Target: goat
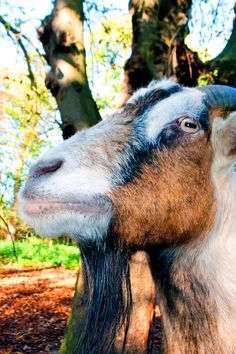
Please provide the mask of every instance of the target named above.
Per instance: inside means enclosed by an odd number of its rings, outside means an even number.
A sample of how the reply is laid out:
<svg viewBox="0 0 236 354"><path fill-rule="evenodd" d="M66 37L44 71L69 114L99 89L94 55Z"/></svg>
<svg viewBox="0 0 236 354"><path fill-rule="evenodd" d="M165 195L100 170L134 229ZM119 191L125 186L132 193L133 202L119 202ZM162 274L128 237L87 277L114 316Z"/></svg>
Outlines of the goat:
<svg viewBox="0 0 236 354"><path fill-rule="evenodd" d="M225 86L208 86L200 88L186 88L167 78L159 82L153 81L148 87L138 90L117 113L89 129L78 133L73 137L45 153L30 170L28 180L20 193L20 211L24 220L43 236L57 236L67 234L80 243L85 289L88 299L84 332L78 340L78 353L88 354L113 353L115 339L120 328L125 328L123 349L124 353L132 306L129 267L130 257L136 250L144 250L149 254L152 274L156 287L163 320L164 334L163 351L170 354L236 353L235 331L236 327L236 230L235 206L236 180L233 168L236 157L236 115L231 114L227 120L225 112L236 110L236 89Z"/></svg>

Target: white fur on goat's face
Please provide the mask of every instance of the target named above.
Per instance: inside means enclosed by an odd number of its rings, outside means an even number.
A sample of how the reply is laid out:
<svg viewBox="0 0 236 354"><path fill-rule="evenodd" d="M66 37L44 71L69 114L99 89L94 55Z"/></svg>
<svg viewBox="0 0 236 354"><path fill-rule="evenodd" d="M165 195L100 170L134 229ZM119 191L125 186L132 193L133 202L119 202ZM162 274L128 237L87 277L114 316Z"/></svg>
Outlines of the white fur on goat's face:
<svg viewBox="0 0 236 354"><path fill-rule="evenodd" d="M146 124L147 134L148 138L152 141L155 141L159 133L166 125L170 121L170 117L181 118L183 115L185 113L193 118L199 118L199 112L204 111L203 97L203 93L199 91L191 89L185 88L184 91L174 94L162 101L151 109L148 115Z"/></svg>
<svg viewBox="0 0 236 354"><path fill-rule="evenodd" d="M105 121L102 126L98 125L91 130L82 131L63 143L44 154L31 170L35 170L38 166L50 164L50 161L57 159L63 161L63 167L49 176L38 178L31 177L20 194L21 214L24 220L30 224L41 236L58 236L64 234L68 234L75 238L82 237L85 239L98 238L103 237L108 227L111 215L109 201L105 201L105 204L99 200L98 196L104 195L110 191L112 187L112 172L106 164L106 146L100 146L100 140L102 135L105 140L110 138L110 128L107 132L106 126L109 125ZM94 204L90 208L85 205L88 203Z"/></svg>
<svg viewBox="0 0 236 354"><path fill-rule="evenodd" d="M20 207L22 217L42 236L58 236L62 234L68 234L79 241L105 238L109 227L115 218L115 231L126 239L130 233L134 246L137 238L139 245L143 243L143 235L147 235L153 227L156 228L150 238L162 236L175 232L166 221L168 217L174 225L178 221L180 238L188 232L194 215L198 215L194 201L198 202L198 196L202 193L213 193L210 178L212 148L209 140L210 124L203 94L196 89L184 88L169 80L164 80L137 91L124 108L112 117L85 131L79 133L42 156L40 160L32 167L31 176L20 194ZM193 133L183 132L179 126L179 120L183 117L195 118L200 129ZM34 173L41 166L48 166L52 160L61 160L63 165L55 171L34 177ZM214 201L206 195L202 208L205 217L205 208L211 209ZM185 229L180 218L186 214L184 206L187 202L189 220ZM167 230L160 229L160 224L167 225ZM202 217L199 211L199 220L194 220L197 224ZM140 230L145 223L144 231ZM178 213L182 207L183 213ZM185 182L186 173L189 175ZM199 179L199 185L195 186ZM175 182L176 188L172 188Z"/></svg>

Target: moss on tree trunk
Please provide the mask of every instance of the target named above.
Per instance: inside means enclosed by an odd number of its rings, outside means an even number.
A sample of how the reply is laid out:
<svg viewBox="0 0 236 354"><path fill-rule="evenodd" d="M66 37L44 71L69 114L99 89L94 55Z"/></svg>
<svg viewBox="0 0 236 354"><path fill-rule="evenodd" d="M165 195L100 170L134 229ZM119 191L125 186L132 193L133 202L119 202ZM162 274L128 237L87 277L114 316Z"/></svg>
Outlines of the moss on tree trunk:
<svg viewBox="0 0 236 354"><path fill-rule="evenodd" d="M85 312L85 301L83 291L83 284L82 267L80 262L78 271L73 300L71 311L69 318L64 338L60 347L59 354L77 353L78 344L79 336L83 327L85 318L84 314Z"/></svg>

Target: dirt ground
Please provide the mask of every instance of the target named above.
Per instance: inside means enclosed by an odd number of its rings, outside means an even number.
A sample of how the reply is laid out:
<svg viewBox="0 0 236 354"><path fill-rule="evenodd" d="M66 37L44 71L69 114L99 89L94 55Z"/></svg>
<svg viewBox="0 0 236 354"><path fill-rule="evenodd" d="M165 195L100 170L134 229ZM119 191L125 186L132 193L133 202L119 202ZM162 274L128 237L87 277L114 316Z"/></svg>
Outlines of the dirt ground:
<svg viewBox="0 0 236 354"><path fill-rule="evenodd" d="M76 276L76 271L59 268L55 268L40 270L25 268L18 269L16 268L2 267L0 270L0 354L29 354L48 353L52 354L57 352L66 327L66 323L71 304Z"/></svg>

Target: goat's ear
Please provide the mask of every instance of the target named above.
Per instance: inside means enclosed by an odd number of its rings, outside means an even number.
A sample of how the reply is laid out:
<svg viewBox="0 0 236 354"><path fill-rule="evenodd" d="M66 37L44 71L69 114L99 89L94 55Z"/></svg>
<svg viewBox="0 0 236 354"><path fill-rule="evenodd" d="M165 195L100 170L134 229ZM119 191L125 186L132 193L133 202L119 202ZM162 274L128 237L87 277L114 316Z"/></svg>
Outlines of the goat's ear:
<svg viewBox="0 0 236 354"><path fill-rule="evenodd" d="M212 138L213 146L215 151L222 154L227 157L234 156L236 157L236 112L235 112L229 115L229 117L225 119L221 118L215 118L212 125Z"/></svg>

